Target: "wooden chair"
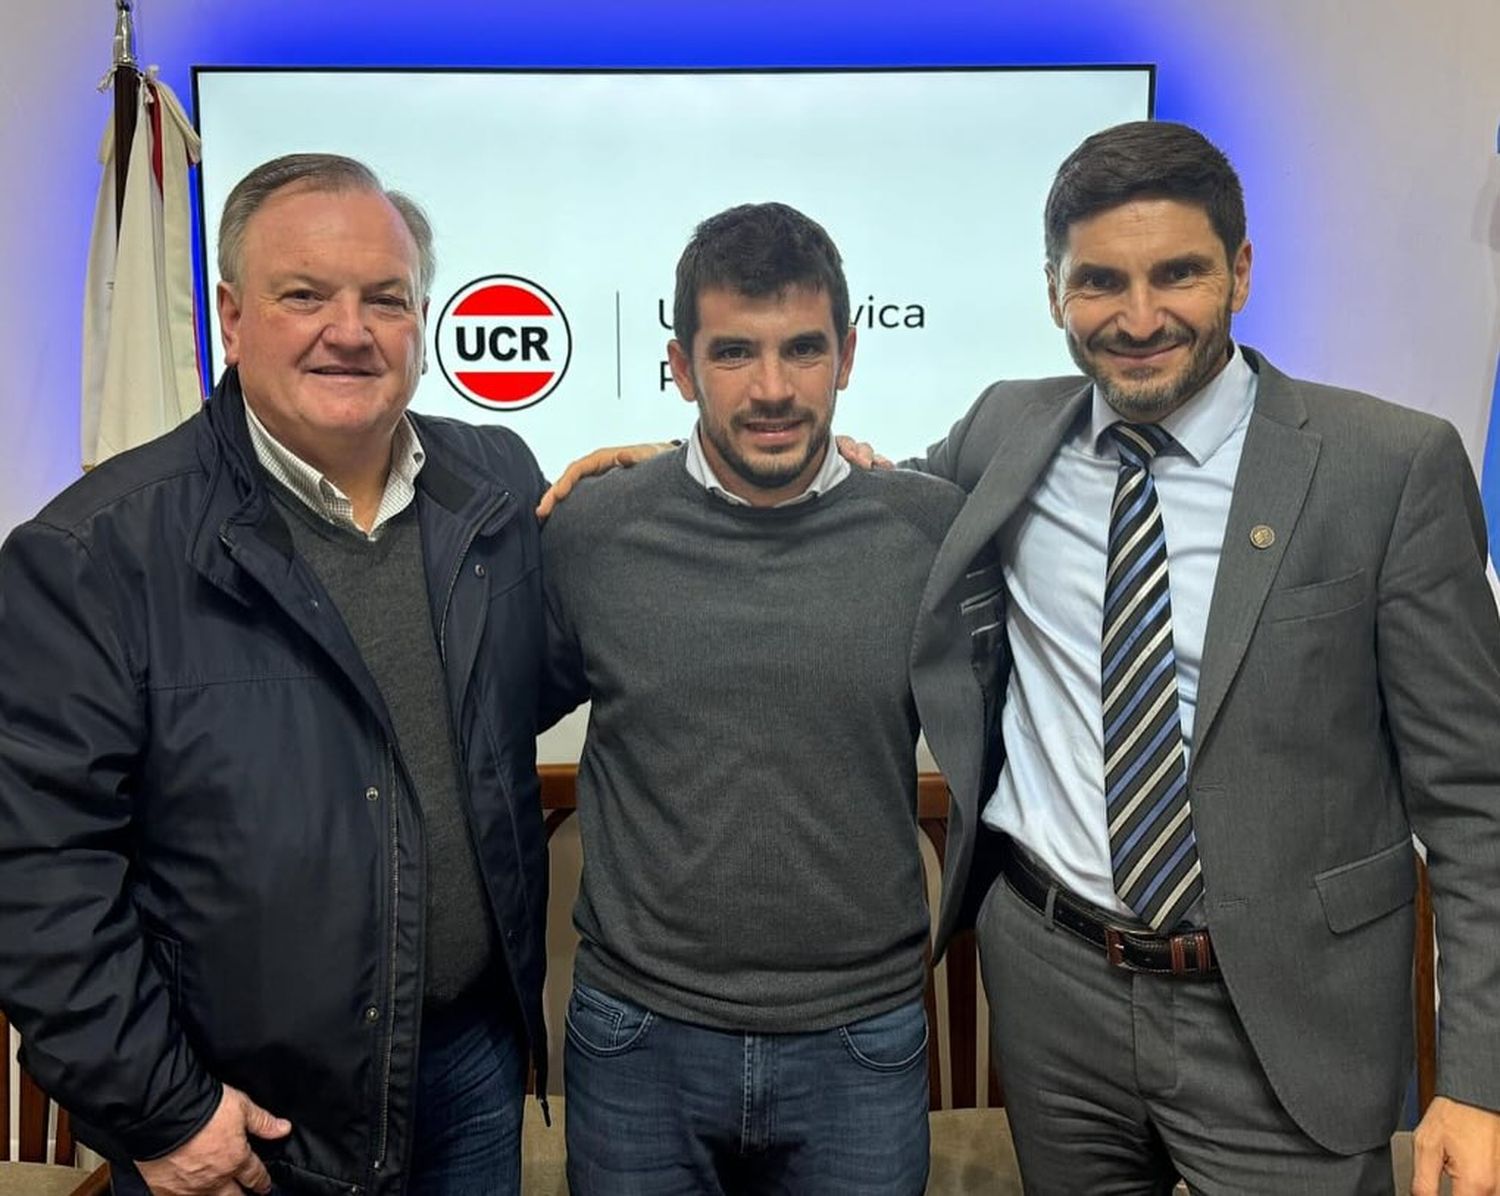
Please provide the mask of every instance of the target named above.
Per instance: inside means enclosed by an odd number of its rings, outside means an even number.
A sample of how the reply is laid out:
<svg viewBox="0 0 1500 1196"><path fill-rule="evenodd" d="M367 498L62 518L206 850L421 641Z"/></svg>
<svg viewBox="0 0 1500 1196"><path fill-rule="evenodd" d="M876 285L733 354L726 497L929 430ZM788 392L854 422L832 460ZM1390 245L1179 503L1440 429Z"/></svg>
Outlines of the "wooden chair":
<svg viewBox="0 0 1500 1196"><path fill-rule="evenodd" d="M565 1140L566 1102L564 1095L549 1096L552 1126L545 1126L538 1101L527 1099L522 1130L522 1191L525 1196L567 1196ZM549 846L557 832L576 810L575 788L576 769L574 765L543 764L539 768L545 831ZM566 975L559 977L565 984L571 980L571 958ZM554 1058L554 1067L561 1069L561 1056ZM528 1091L535 1086L529 1082Z"/></svg>
<svg viewBox="0 0 1500 1196"><path fill-rule="evenodd" d="M1003 1091L986 1047L981 1050L978 960L975 933L968 929L954 936L937 968L929 967L925 998L931 1037L929 1045L929 1087L931 1154L928 1196L962 1196L969 1193L984 1193L988 1196L1020 1196L1022 1189L1008 1122L1003 1109ZM940 875L946 854L948 795L945 783L939 774L924 774L919 778L918 819L920 830L932 847Z"/></svg>
<svg viewBox="0 0 1500 1196"><path fill-rule="evenodd" d="M6 1045L0 1075L0 1107L6 1114L4 1133L0 1137L0 1196L101 1196L110 1190L107 1164L87 1173L76 1166L76 1151L68 1113L55 1105L24 1070L19 1071L20 1082L16 1091L12 1092L10 1063L12 1058L9 1020L0 1011L0 1040ZM13 1117L18 1125L18 1158L13 1161L10 1127ZM55 1139L49 1162L49 1136Z"/></svg>
<svg viewBox="0 0 1500 1196"><path fill-rule="evenodd" d="M1437 1036L1435 924L1428 873L1424 862L1418 861L1418 889L1415 907L1416 920L1413 976L1416 1068L1417 1120L1427 1109L1435 1096ZM1392 1149L1397 1191L1401 1196L1410 1191L1414 1159L1411 1131L1402 1131L1393 1136ZM1444 1177L1439 1192L1447 1194L1450 1190L1449 1181Z"/></svg>

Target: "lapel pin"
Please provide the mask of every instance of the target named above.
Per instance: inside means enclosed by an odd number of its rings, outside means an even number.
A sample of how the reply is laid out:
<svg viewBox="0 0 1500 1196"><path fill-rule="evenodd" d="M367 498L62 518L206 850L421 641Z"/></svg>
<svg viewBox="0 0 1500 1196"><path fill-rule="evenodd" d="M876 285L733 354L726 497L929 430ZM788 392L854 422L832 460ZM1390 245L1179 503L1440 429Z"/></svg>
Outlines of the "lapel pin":
<svg viewBox="0 0 1500 1196"><path fill-rule="evenodd" d="M1275 532L1269 525L1260 524L1253 527L1250 532L1250 541L1256 549L1267 549L1275 543Z"/></svg>

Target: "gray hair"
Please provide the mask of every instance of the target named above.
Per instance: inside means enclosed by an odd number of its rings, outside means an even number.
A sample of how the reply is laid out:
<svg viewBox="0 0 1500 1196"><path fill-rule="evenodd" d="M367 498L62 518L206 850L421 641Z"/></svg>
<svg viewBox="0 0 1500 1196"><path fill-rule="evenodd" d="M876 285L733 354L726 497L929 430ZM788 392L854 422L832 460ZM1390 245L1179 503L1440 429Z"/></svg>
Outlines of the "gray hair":
<svg viewBox="0 0 1500 1196"><path fill-rule="evenodd" d="M404 193L385 189L374 171L363 163L338 154L302 153L282 156L255 167L237 183L226 200L220 224L217 257L218 270L223 281L237 286L242 268L245 232L252 215L276 192L295 183L310 190L335 192L357 190L374 192L385 197L398 211L415 241L419 258L419 299L427 300L437 271L431 224L419 204Z"/></svg>

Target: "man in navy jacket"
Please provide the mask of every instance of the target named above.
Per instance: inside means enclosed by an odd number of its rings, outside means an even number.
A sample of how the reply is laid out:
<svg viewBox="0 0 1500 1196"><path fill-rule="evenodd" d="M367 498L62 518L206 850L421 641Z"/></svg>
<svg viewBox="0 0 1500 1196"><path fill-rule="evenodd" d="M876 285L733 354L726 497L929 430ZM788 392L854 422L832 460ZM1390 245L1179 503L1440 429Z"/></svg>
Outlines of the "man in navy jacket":
<svg viewBox="0 0 1500 1196"><path fill-rule="evenodd" d="M230 195L221 229L219 306L228 370L202 413L172 433L101 465L11 535L0 557L0 1000L23 1034L23 1062L115 1165L117 1190L171 1193L281 1191L487 1193L517 1190L519 1125L528 1057L546 1075L541 1008L546 868L533 755L541 615L535 519L542 480L529 450L511 433L407 414L420 371L432 258L430 228L417 206L348 158L299 154L257 167Z"/></svg>

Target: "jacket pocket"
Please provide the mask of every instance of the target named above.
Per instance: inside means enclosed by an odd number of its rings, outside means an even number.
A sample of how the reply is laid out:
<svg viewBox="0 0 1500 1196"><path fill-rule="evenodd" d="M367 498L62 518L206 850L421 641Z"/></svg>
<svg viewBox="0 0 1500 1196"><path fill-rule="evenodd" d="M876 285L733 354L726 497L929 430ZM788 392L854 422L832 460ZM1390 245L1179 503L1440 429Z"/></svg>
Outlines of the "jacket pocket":
<svg viewBox="0 0 1500 1196"><path fill-rule="evenodd" d="M148 930L146 936L150 956L167 990L174 1012L181 1009L181 945L177 940L160 933Z"/></svg>
<svg viewBox="0 0 1500 1196"><path fill-rule="evenodd" d="M270 1157L273 1148L282 1148L287 1144L287 1139L271 1140L257 1139L254 1146L256 1153L261 1156L273 1181L272 1196L290 1196L295 1193L311 1196L347 1196L361 1191L359 1184L346 1179L337 1179L288 1162L283 1158Z"/></svg>
<svg viewBox="0 0 1500 1196"><path fill-rule="evenodd" d="M1311 618L1339 613L1359 605L1365 596L1365 570L1358 569L1351 573L1335 579L1271 591L1267 597L1263 610L1263 621L1270 622Z"/></svg>
<svg viewBox="0 0 1500 1196"><path fill-rule="evenodd" d="M1345 933L1409 904L1414 900L1416 888L1415 854L1411 839L1407 838L1370 856L1317 874L1314 879L1329 927L1334 933Z"/></svg>

